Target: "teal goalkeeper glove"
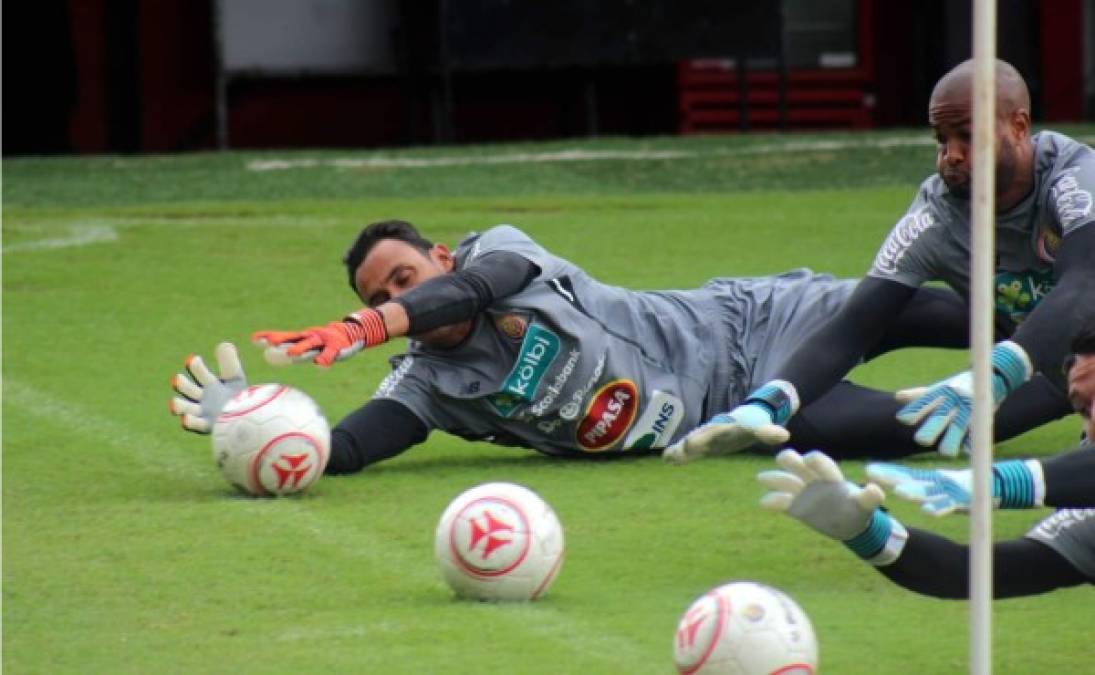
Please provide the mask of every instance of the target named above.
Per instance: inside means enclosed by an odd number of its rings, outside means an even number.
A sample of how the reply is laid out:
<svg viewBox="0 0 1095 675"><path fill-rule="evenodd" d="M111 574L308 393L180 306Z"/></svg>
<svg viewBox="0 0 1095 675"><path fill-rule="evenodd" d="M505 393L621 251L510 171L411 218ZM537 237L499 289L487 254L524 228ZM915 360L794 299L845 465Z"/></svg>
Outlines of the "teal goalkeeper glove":
<svg viewBox="0 0 1095 675"><path fill-rule="evenodd" d="M216 346L215 353L220 373L219 377L213 374L199 355L191 355L185 360L186 375L179 373L172 378L172 387L178 395L169 401L169 409L173 415L179 416L183 429L203 434L210 433L214 423L228 401L247 387L247 381L235 346L227 341Z"/></svg>
<svg viewBox="0 0 1095 675"><path fill-rule="evenodd" d="M759 444L774 446L786 442L790 434L783 426L797 411L799 404L797 392L791 383L781 380L772 380L753 392L744 402L727 413L717 414L705 423L665 449L662 456L667 462L684 463L705 455L735 453Z"/></svg>
<svg viewBox="0 0 1095 675"><path fill-rule="evenodd" d="M906 528L879 508L886 495L877 485L869 484L863 489L845 479L838 465L824 453L815 450L804 456L789 448L778 454L776 461L783 471L765 471L758 474L758 479L769 491L761 499L760 506L773 511L784 512L826 536L841 541L861 558L877 566L892 564L900 556L908 536Z"/></svg>
<svg viewBox="0 0 1095 675"><path fill-rule="evenodd" d="M915 469L896 464L882 463L870 463L866 470L870 479L889 489L898 497L921 504L921 510L930 515L940 517L956 512L967 512L970 508L972 489L972 473L970 469L949 470L945 469L933 470ZM1035 460L1011 460L994 463L992 467L992 495L994 508L1015 509L1041 507L1044 501L1045 487L1041 463Z"/></svg>
<svg viewBox="0 0 1095 675"><path fill-rule="evenodd" d="M914 437L918 444L929 448L941 438L937 451L946 456L954 457L962 450L968 453L970 448L969 431L972 403L972 371L966 371L927 388L910 389L897 392L897 399L908 404L897 412L897 419L904 424L919 427ZM993 375L992 380L994 411L1002 401L1032 376L1033 368L1030 359L1022 347L1012 341L1004 341L997 344L992 352Z"/></svg>

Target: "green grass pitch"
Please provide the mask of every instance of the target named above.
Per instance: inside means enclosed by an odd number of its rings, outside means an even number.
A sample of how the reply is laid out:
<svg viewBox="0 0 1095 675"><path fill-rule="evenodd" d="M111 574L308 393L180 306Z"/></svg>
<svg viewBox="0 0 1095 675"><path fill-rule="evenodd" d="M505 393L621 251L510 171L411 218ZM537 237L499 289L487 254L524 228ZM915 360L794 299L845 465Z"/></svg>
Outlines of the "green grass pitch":
<svg viewBox="0 0 1095 675"><path fill-rule="evenodd" d="M10 673L302 673L670 673L677 618L694 598L724 580L753 579L785 589L805 608L817 629L823 673L962 673L968 662L968 604L920 597L894 586L843 549L791 520L759 510L755 473L772 465L762 456L730 457L671 468L652 458L604 462L567 461L435 435L423 446L353 477L325 478L298 498L259 500L236 495L215 471L207 438L184 434L167 411L170 378L190 351L209 355L220 339L239 343L251 382L280 381L309 391L334 421L368 398L384 373L398 342L323 371L306 365L274 370L246 343L253 330L294 328L327 321L356 307L338 260L362 224L402 216L452 246L468 231L509 222L607 282L637 288L688 288L715 276L768 274L803 265L849 277L860 274L932 165L934 151L925 131L881 134L620 139L381 152L280 152L3 160L3 668ZM566 529L568 555L548 596L529 605L500 606L456 601L440 579L432 554L433 529L446 503L464 488L493 479L527 483L553 505ZM1089 666L1092 590L1088 587L994 604L994 662L998 673L1066 672ZM920 350L891 355L855 371L855 380L888 388L928 382L964 366L964 353ZM999 446L1001 457L1047 454L1071 446L1080 430L1073 417ZM965 539L967 523L961 517L931 522L907 504L890 506L903 521ZM995 516L996 537L1017 537L1043 513L1013 512ZM572 149L585 154L572 161L503 162L501 156L555 157ZM1062 129L1091 142L1095 127ZM862 479L862 463L846 463L847 474Z"/></svg>

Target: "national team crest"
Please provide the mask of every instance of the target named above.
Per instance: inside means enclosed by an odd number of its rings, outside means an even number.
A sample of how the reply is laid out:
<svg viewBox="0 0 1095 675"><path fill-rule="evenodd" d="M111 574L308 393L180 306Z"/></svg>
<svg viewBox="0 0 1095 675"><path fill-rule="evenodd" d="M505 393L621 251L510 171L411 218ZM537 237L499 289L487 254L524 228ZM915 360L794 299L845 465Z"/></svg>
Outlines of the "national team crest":
<svg viewBox="0 0 1095 675"><path fill-rule="evenodd" d="M501 315L496 315L493 320L495 325L499 332L508 338L514 340L520 340L525 336L529 323L528 318L518 313L509 313Z"/></svg>
<svg viewBox="0 0 1095 675"><path fill-rule="evenodd" d="M1036 252L1040 260L1051 264L1055 262L1057 253L1062 243L1062 237L1050 227L1044 226L1039 233L1036 246Z"/></svg>

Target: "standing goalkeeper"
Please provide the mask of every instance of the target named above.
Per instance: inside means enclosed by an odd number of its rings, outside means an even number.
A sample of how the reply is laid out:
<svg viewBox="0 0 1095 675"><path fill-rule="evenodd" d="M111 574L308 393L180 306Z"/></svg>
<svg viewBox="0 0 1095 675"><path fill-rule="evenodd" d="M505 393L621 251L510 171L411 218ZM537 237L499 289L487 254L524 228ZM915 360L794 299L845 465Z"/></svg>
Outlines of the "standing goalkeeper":
<svg viewBox="0 0 1095 675"><path fill-rule="evenodd" d="M994 401L998 405L1021 401L996 414L998 439L1065 415L1069 409L1058 367L1078 326L1095 318L1095 218L1091 205L1095 188L1095 154L1090 147L1050 130L1031 135L1028 87L1015 68L998 60L996 67L996 213L995 320L1000 340L992 351ZM771 380L751 393L743 404L716 416L665 451L666 460L685 461L708 453L739 451L762 441L774 444L790 439L802 448L792 416L834 386L878 340L926 281L943 281L965 298L969 297L971 122L972 61L964 62L946 74L935 86L929 104L929 120L938 142L937 173L924 181L907 212L884 241L869 272L840 311L799 346ZM970 373L964 372L926 389L906 392L904 409L890 401L891 410L905 425L919 425L914 441L951 457L967 447L972 387ZM882 452L889 441L879 434L874 445Z"/></svg>

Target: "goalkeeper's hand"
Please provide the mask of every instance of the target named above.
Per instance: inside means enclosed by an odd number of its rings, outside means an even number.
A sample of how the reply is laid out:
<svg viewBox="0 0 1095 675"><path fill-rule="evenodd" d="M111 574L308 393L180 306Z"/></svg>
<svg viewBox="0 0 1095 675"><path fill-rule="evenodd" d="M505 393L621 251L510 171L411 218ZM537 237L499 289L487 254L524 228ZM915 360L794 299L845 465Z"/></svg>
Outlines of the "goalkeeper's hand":
<svg viewBox="0 0 1095 675"><path fill-rule="evenodd" d="M938 451L945 456L956 457L960 450L968 453L970 448L969 429L972 404L972 371L966 371L926 388L916 388L899 391L896 395L899 401L907 404L897 412L897 420L911 426L920 425L914 437L918 444L929 448L939 440ZM996 344L992 352L993 375L992 380L994 410L999 407L1004 398L1028 380L1033 372L1031 361L1022 347L1010 340Z"/></svg>
<svg viewBox="0 0 1095 675"><path fill-rule="evenodd" d="M969 512L972 490L972 471L968 469L948 470L915 469L897 464L883 463L869 463L866 470L870 479L889 489L898 497L921 504L921 510L930 515L939 517L958 512ZM1030 508L1043 505L1045 490L1041 464L1034 460L1009 460L995 463L992 468L992 503L995 508Z"/></svg>
<svg viewBox="0 0 1095 675"><path fill-rule="evenodd" d="M388 338L387 329L382 315L376 309L364 308L341 320L299 331L257 331L252 336L253 342L266 348L264 355L269 364L280 365L297 361L310 360L317 365L327 366L350 357L363 349L385 343Z"/></svg>
<svg viewBox="0 0 1095 675"><path fill-rule="evenodd" d="M968 511L970 507L972 488L972 473L969 469L951 470L942 469L938 470L915 469L896 464L882 463L870 463L866 470L869 478L891 491L895 496L920 504L921 510L930 515L940 517L956 512Z"/></svg>
<svg viewBox="0 0 1095 675"><path fill-rule="evenodd" d="M178 373L172 379L172 387L178 395L168 401L171 413L180 417L182 427L189 431L204 434L210 433L214 423L228 401L248 386L236 347L232 343L224 342L216 346L215 353L220 373L219 377L213 374L199 355L189 355L185 361L186 374Z"/></svg>
<svg viewBox="0 0 1095 675"><path fill-rule="evenodd" d="M745 402L726 413L717 414L705 423L665 449L662 456L667 462L684 463L705 455L735 453L757 445L775 446L788 441L789 433L783 426L798 409L798 397L795 388L788 382L774 379L757 390L747 398Z"/></svg>
<svg viewBox="0 0 1095 675"><path fill-rule="evenodd" d="M769 491L761 498L760 505L769 510L786 513L826 536L842 542L860 557L876 565L890 564L899 556L907 536L906 528L879 508L885 496L881 488L871 483L862 488L846 480L836 462L820 451L813 451L804 456L788 448L780 453L775 460L782 470L762 471L757 478Z"/></svg>

